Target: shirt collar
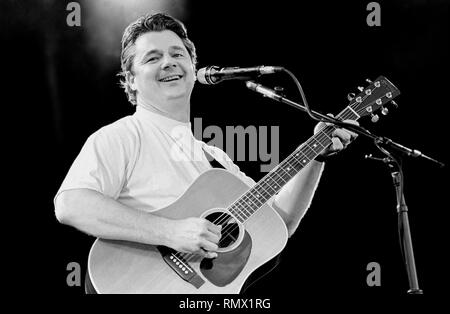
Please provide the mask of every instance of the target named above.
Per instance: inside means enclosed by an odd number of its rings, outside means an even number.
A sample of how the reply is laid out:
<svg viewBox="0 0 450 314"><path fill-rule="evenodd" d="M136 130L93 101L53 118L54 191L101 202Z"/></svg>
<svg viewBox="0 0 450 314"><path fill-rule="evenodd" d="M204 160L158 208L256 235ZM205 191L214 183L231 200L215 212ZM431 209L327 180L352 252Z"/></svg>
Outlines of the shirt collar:
<svg viewBox="0 0 450 314"><path fill-rule="evenodd" d="M192 133L191 128L191 122L183 122L170 118L149 110L142 106L138 105L137 104L136 109L135 116L139 119L145 123L150 123L154 125L168 133L171 134L175 131L178 132L181 130L185 130Z"/></svg>

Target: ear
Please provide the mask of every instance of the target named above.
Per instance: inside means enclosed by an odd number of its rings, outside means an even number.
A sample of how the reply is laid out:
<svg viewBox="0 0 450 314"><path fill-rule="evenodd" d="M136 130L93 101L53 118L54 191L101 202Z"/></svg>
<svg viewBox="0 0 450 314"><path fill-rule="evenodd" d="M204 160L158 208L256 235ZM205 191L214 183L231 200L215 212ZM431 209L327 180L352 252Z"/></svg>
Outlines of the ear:
<svg viewBox="0 0 450 314"><path fill-rule="evenodd" d="M127 70L125 78L129 85L132 90L135 91L137 90L136 81L135 83L135 78L134 74Z"/></svg>

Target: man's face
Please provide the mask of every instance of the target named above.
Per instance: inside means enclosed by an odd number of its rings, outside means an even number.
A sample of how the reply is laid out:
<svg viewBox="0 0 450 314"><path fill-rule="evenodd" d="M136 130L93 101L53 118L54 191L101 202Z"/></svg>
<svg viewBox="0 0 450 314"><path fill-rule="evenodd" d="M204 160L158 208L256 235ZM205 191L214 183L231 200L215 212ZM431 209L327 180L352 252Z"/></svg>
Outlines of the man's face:
<svg viewBox="0 0 450 314"><path fill-rule="evenodd" d="M137 97L144 101L146 104L158 107L162 111L168 110L164 106L169 100L186 100L188 103L194 84L195 78L194 69L191 58L180 37L170 30L165 30L158 32L149 32L142 35L135 41L135 57L133 63L133 70L134 76L131 81L132 88L137 90Z"/></svg>

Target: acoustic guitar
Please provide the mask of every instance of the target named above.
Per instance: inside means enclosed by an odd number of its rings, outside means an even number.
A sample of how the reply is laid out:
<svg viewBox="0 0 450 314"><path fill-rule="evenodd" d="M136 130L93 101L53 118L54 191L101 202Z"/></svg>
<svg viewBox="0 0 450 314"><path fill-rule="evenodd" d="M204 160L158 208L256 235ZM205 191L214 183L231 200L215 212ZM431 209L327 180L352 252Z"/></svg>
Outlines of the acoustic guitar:
<svg viewBox="0 0 450 314"><path fill-rule="evenodd" d="M90 250L88 261L88 275L93 287L97 293L203 294L239 294L250 275L281 252L287 243L288 235L285 224L278 213L266 203L274 195L292 178L331 144L331 135L335 127L328 125L311 137L251 188L232 173L222 169L212 169L201 174L175 202L168 206L151 213L173 219L182 219L190 217L201 217L222 226L222 236L219 243L218 257L214 259L206 259L196 255L178 252L167 247L122 241L97 239ZM357 120L364 116L370 115L400 94L399 90L385 77L380 76L351 100L348 106L335 117L341 120L348 119Z"/></svg>

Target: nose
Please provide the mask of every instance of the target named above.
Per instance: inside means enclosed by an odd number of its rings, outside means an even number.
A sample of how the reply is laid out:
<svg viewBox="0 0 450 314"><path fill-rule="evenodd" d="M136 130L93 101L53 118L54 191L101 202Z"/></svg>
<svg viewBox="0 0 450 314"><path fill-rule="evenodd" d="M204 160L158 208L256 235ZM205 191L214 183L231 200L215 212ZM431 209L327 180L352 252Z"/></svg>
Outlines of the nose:
<svg viewBox="0 0 450 314"><path fill-rule="evenodd" d="M170 55L166 54L163 57L162 63L161 66L162 69L167 69L172 67L176 67L177 65L174 59Z"/></svg>

